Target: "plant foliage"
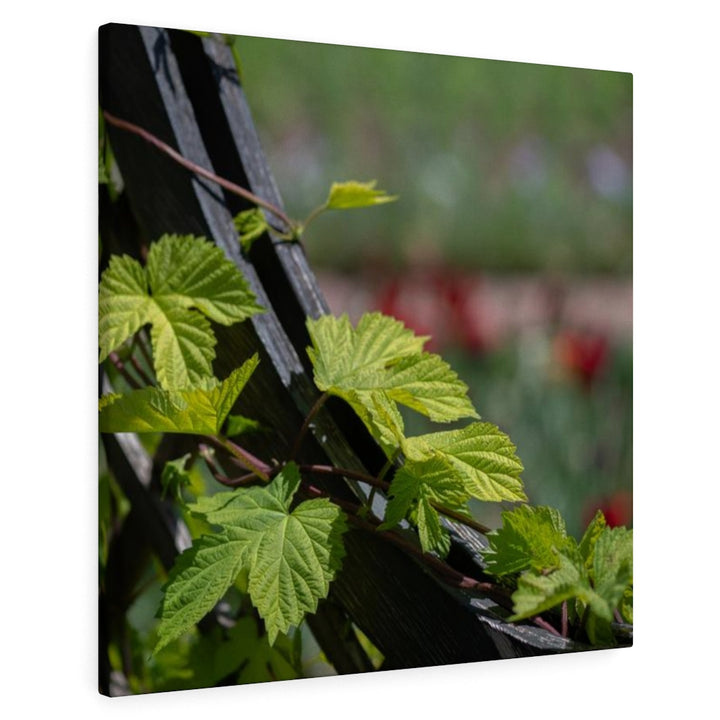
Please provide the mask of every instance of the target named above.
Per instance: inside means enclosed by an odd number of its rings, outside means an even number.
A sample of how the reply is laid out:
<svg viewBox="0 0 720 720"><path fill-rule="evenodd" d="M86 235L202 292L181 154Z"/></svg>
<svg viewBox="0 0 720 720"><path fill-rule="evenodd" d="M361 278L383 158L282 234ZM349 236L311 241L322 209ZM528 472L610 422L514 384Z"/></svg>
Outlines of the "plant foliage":
<svg viewBox="0 0 720 720"><path fill-rule="evenodd" d="M323 316L316 320L308 319L307 326L312 343L307 352L313 365L315 382L319 389L346 400L363 420L369 430L390 456L403 441L404 425L397 406L404 405L435 420L444 422L477 415L467 395L468 388L439 356L422 351L427 338L416 336L399 321L379 313L368 313L363 316L354 329L346 315L339 317ZM337 348L344 348L342 353L337 352Z"/></svg>
<svg viewBox="0 0 720 720"><path fill-rule="evenodd" d="M127 255L112 257L101 278L99 296L99 332L100 362L146 324L150 324L155 371L160 385L167 390L185 389L213 376L212 363L216 341L210 321L225 325L231 325L262 311L241 273L224 255L221 249L202 238L188 236L166 235L150 247L145 268Z"/></svg>
<svg viewBox="0 0 720 720"><path fill-rule="evenodd" d="M566 534L564 522L558 512L552 508L523 506L503 514L503 527L489 534L489 547L484 556L490 571L498 576L517 575L517 590L513 593L514 613L511 619L517 621L535 616L564 603L570 603L569 609L572 616L580 619L591 642L595 644L613 644L612 624L616 610L625 622L632 622L632 530L608 527L600 510L590 523L580 543Z"/></svg>
<svg viewBox="0 0 720 720"><path fill-rule="evenodd" d="M165 596L160 614L159 639L156 651L191 628L219 601L241 572L247 573L247 588L253 603L264 620L271 645L279 633L286 633L292 625L299 625L306 612L315 612L319 598L325 597L343 556L342 534L346 527L341 509L325 498L306 500L291 510L290 504L301 482L297 466L289 462L269 485L232 493L219 493L209 498L202 498L189 509L221 529L215 534L202 537L180 558L165 588Z"/></svg>
<svg viewBox="0 0 720 720"><path fill-rule="evenodd" d="M253 652L242 662L278 664L279 671L293 677L295 667L275 645L286 646L287 634L325 599L342 562L348 509L330 493L323 497L292 459L263 463L226 437L260 430L259 422L231 412L260 362L256 353L221 382L211 373L216 340L210 322L231 325L262 311L241 274L218 249L199 237L166 235L150 247L145 268L129 256L112 257L100 283L99 347L101 363L146 325L150 325L155 373L159 384L100 398L99 430L105 433L170 433L208 436L245 468L255 485L208 495L195 493L196 501L186 505L184 495L191 486L192 453L164 464L162 487L199 529L190 547L178 557L165 582L155 635L155 654L192 633L194 628L232 589L245 593L264 625L265 635L253 635ZM579 542L567 534L564 520L555 508L528 506L521 476L524 469L511 439L495 425L480 420L465 384L441 357L423 350L428 337L417 336L396 319L369 312L353 327L347 315L306 320L311 344L307 349L317 390L348 402L383 449L395 471L389 484L380 476L367 480L386 491L385 513L374 521L379 534L396 541L399 526L415 529L420 558L433 553L435 563L449 554L451 539L444 516L472 525L468 501L519 503L502 514L502 527L487 534L488 546L482 554L488 576L496 577L499 587L511 589L511 621L518 622L563 610L563 617L596 646L614 644L613 621L632 622L632 531L610 527L598 512ZM369 184L350 183L332 188L327 207L356 207L390 200ZM401 406L441 423L471 418L466 426L406 438ZM249 211L237 223L247 243L267 229L259 212ZM218 670L231 666L239 656L230 651L218 659ZM370 499L355 511L358 521L374 514ZM311 423L309 416L299 431L296 446ZM330 468L330 472L342 477L342 468ZM215 473L220 482L234 482ZM202 653L201 641L193 652Z"/></svg>
<svg viewBox="0 0 720 720"><path fill-rule="evenodd" d="M155 387L142 388L123 395L113 394L100 398L100 432L134 432L138 433L167 432L186 434L218 435L229 412L260 361L256 353L221 382L214 378L207 379L193 387L182 390L165 390Z"/></svg>
<svg viewBox="0 0 720 720"><path fill-rule="evenodd" d="M375 189L376 181L364 182L348 181L341 183L333 183L325 204L326 209L345 209L369 207L394 201L398 197L388 195L385 191Z"/></svg>

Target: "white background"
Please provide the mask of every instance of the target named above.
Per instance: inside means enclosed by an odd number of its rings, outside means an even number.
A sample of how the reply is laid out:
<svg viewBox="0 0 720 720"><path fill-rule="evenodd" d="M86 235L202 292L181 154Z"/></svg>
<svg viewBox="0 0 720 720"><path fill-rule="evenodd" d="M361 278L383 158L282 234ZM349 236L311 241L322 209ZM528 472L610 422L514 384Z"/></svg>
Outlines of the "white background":
<svg viewBox="0 0 720 720"><path fill-rule="evenodd" d="M707 717L716 706L718 559L716 535L718 463L714 413L718 398L716 247L718 240L718 86L717 25L711 2L658 3L492 2L391 3L386 0L262 2L124 0L115 4L18 2L3 9L0 157L0 267L3 334L1 360L3 436L0 515L0 714L8 718L69 716L75 718L126 717L277 717L283 712L303 718L388 716L494 718L622 718L665 711L662 716ZM97 208L96 203L97 27L106 22L121 22L633 72L635 105L634 164L635 531L635 646L631 649L532 659L110 700L96 692L96 396Z"/></svg>

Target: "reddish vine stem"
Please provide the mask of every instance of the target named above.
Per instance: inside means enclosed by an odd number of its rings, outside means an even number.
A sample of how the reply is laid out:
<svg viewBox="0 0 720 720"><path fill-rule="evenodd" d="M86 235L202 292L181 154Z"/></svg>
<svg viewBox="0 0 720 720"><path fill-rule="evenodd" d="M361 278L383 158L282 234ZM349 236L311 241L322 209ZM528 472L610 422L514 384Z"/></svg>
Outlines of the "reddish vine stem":
<svg viewBox="0 0 720 720"><path fill-rule="evenodd" d="M301 472L315 473L342 476L364 482L370 485L374 488L378 488L387 492L390 488L390 484L376 477L357 471L321 465L301 465L299 468ZM435 502L431 502L431 505L439 512L447 517L475 530L486 536L492 529L459 512L453 510Z"/></svg>
<svg viewBox="0 0 720 720"><path fill-rule="evenodd" d="M557 636L561 636L561 633L551 624L543 619L539 617L534 617L532 620L535 624Z"/></svg>
<svg viewBox="0 0 720 720"><path fill-rule="evenodd" d="M152 386L153 382L137 359L133 356L131 356L130 359L133 367L140 377L146 387Z"/></svg>
<svg viewBox="0 0 720 720"><path fill-rule="evenodd" d="M461 573L433 555L425 552L405 540L392 530L383 531L383 537L410 554L417 558L436 573L455 585L462 588L479 590L489 595L494 600L507 609L512 609L511 601L506 592L500 587L491 583L478 581ZM305 484L304 487L308 493L318 497L326 497L347 511L349 520L352 524L372 532L376 532L381 522L375 519L364 519L357 515L359 508L351 502L340 500L312 485Z"/></svg>
<svg viewBox="0 0 720 720"><path fill-rule="evenodd" d="M220 468L212 455L209 447L204 444L199 444L199 453L207 465L214 478L220 483L228 487L235 488L249 484L258 478L255 473L249 473L237 478L230 478L221 472Z"/></svg>
<svg viewBox="0 0 720 720"><path fill-rule="evenodd" d="M561 633L563 638L568 638L568 609L567 600L562 602L561 611Z"/></svg>
<svg viewBox="0 0 720 720"><path fill-rule="evenodd" d="M232 457L236 459L242 467L267 483L271 479L270 474L273 469L263 461L256 457L248 451L226 438L221 436L205 436L208 441L230 453Z"/></svg>
<svg viewBox="0 0 720 720"><path fill-rule="evenodd" d="M389 490L389 484L382 480L363 472L351 470L343 468L339 468L332 466L311 464L309 465L298 465L300 472L339 476L357 480L378 488L385 490Z"/></svg>
<svg viewBox="0 0 720 720"><path fill-rule="evenodd" d="M289 459L294 460L297 456L303 441L312 421L327 400L329 395L326 391L319 396L306 416L293 444Z"/></svg>
<svg viewBox="0 0 720 720"><path fill-rule="evenodd" d="M270 211L286 225L289 230L294 224L285 213L273 204L264 200L248 190L200 166L186 158L176 150L145 129L124 119L118 118L104 110L103 115L106 121L110 124L135 134L141 137L169 156L179 164L192 172L216 183L230 192Z"/></svg>
<svg viewBox="0 0 720 720"><path fill-rule="evenodd" d="M392 467L400 451L398 447L391 457L389 457L377 476L377 481L383 481L386 475ZM371 512L375 495L378 489L376 486L372 486L365 504L369 511Z"/></svg>
<svg viewBox="0 0 720 720"><path fill-rule="evenodd" d="M125 364L115 352L110 352L108 357L120 374L131 387L136 390L141 388L140 384L129 372Z"/></svg>

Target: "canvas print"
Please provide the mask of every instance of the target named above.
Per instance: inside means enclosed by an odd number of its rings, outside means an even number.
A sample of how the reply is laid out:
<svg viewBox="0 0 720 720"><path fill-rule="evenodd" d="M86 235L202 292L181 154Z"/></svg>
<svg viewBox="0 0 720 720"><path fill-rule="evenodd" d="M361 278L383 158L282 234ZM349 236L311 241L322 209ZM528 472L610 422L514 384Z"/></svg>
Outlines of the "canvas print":
<svg viewBox="0 0 720 720"><path fill-rule="evenodd" d="M180 29L108 24L99 29L99 691L110 697L629 647L633 641L632 393L632 75L624 73L290 41Z"/></svg>

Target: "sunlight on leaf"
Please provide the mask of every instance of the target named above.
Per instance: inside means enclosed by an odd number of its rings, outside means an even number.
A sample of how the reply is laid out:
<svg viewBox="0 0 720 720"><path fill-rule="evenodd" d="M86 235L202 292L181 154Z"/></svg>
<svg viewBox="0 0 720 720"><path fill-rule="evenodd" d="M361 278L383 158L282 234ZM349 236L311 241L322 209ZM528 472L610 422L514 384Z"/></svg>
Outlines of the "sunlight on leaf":
<svg viewBox="0 0 720 720"><path fill-rule="evenodd" d="M307 351L313 365L315 382L319 389L342 398L351 405L387 454L391 454L394 446L403 445L403 423L396 404L404 405L437 421L444 422L477 415L467 395L468 388L439 356L422 351L428 338L416 335L399 321L379 313L364 314L354 329L346 314L338 318L328 315L306 321L312 345Z"/></svg>
<svg viewBox="0 0 720 720"><path fill-rule="evenodd" d="M220 248L202 238L190 236L165 235L150 247L145 270L136 260L125 255L112 257L101 278L99 293L99 361L103 362L111 352L145 325L150 324L154 366L159 384L166 389L186 389L211 376L216 340L210 321L228 326L263 311L239 270L224 254Z"/></svg>
<svg viewBox="0 0 720 720"><path fill-rule="evenodd" d="M349 181L332 184L326 204L326 209L346 209L367 207L395 201L398 196L390 196L384 191L375 189L376 181L365 182Z"/></svg>
<svg viewBox="0 0 720 720"><path fill-rule="evenodd" d="M151 432L164 432L217 435L236 400L260 361L256 353L222 382L213 379L202 386L185 390L169 391L154 387L132 391L124 395L110 395L100 399L99 432L113 433L126 432L146 433Z"/></svg>
<svg viewBox="0 0 720 720"><path fill-rule="evenodd" d="M448 459L460 475L470 495L482 501L527 501L520 476L524 468L509 437L493 424L479 421L460 429L407 438L405 447L406 455L417 460L439 453Z"/></svg>
<svg viewBox="0 0 720 720"><path fill-rule="evenodd" d="M219 600L241 570L248 571L248 593L265 623L271 645L278 635L299 624L307 612L316 612L319 599L327 596L330 583L339 569L344 553L342 535L346 528L344 515L338 506L323 498L304 501L291 510L291 502L300 482L298 467L291 462L266 486L248 488L201 498L189 509L211 523L220 526L219 532L194 543L193 548L182 556L179 569L172 574L161 610L162 645L191 628ZM209 598L197 598L202 593L201 580L210 586Z"/></svg>
<svg viewBox="0 0 720 720"><path fill-rule="evenodd" d="M261 208L256 207L239 213L233 219L234 226L238 233L241 246L246 253L250 250L254 241L263 235L270 227Z"/></svg>

